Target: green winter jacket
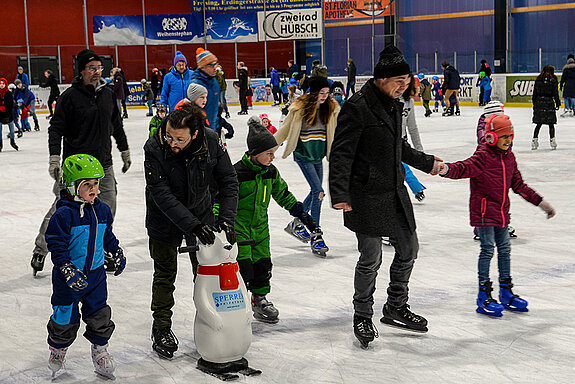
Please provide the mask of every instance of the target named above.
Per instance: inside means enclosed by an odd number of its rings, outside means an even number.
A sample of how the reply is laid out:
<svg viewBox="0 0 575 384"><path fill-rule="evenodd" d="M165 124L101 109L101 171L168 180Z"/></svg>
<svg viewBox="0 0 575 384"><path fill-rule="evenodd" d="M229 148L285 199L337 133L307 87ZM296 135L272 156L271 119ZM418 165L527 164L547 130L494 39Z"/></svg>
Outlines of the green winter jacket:
<svg viewBox="0 0 575 384"><path fill-rule="evenodd" d="M265 167L256 165L249 159L249 155L245 153L241 161L237 162L234 166L237 174L239 185L239 192L238 207L235 225L237 239L242 240L253 239L258 242L269 236L268 215L268 209L271 197L282 207L289 210L296 204L297 200L295 197L288 189L287 183L282 179L278 170L272 165Z"/></svg>
<svg viewBox="0 0 575 384"><path fill-rule="evenodd" d="M160 127L162 120L158 115L154 115L156 116L153 116L149 124L149 137L152 137L155 131Z"/></svg>

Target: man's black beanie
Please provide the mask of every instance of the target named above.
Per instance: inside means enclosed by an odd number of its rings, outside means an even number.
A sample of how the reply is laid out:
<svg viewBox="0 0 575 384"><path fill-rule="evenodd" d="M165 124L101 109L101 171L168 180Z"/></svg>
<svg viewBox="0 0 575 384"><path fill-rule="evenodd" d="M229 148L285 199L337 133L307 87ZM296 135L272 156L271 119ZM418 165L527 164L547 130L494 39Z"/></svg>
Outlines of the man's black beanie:
<svg viewBox="0 0 575 384"><path fill-rule="evenodd" d="M395 77L409 74L411 71L409 66L400 50L392 45L390 45L380 52L379 58L374 71L374 79Z"/></svg>

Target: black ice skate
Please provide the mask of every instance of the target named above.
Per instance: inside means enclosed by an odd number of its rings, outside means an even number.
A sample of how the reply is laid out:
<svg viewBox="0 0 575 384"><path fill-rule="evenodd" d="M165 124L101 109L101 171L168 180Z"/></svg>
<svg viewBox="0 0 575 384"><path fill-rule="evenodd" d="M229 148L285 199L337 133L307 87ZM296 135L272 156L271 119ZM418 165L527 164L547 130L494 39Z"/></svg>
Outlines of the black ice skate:
<svg viewBox="0 0 575 384"><path fill-rule="evenodd" d="M34 253L32 258L31 261L31 266L33 269L33 276L36 276L37 272L41 271L43 270L45 261L46 255L42 255L38 253Z"/></svg>
<svg viewBox="0 0 575 384"><path fill-rule="evenodd" d="M358 315L354 315L353 326L354 330L354 334L361 344L362 348L366 349L369 343L379 336L378 332L370 318L363 317Z"/></svg>
<svg viewBox="0 0 575 384"><path fill-rule="evenodd" d="M400 328L418 332L427 332L428 330L427 326L428 322L425 318L410 311L408 303L398 308L392 307L386 303L383 309L383 316L380 320L382 323Z"/></svg>
<svg viewBox="0 0 575 384"><path fill-rule="evenodd" d="M164 328L160 329L153 328L151 338L153 342L152 349L157 352L160 357L165 358L171 359L173 357L173 353L178 350L178 339L169 327Z"/></svg>
<svg viewBox="0 0 575 384"><path fill-rule="evenodd" d="M424 200L425 198L424 192L422 191L421 191L416 194L415 193L415 198L420 202Z"/></svg>
<svg viewBox="0 0 575 384"><path fill-rule="evenodd" d="M460 110L459 109L455 111L455 115L458 116L460 116Z"/></svg>
<svg viewBox="0 0 575 384"><path fill-rule="evenodd" d="M279 322L279 311L275 308L273 304L267 300L265 295L260 295L252 294L252 298L251 302L253 313L254 318L262 322L269 323L273 324Z"/></svg>
<svg viewBox="0 0 575 384"><path fill-rule="evenodd" d="M207 361L202 358L200 358L197 363L197 368L203 372L215 377L223 381L231 381L238 380L240 376L235 373L239 373L246 376L257 376L261 374L261 371L248 366L248 362L245 358L235 361L223 363L216 363Z"/></svg>

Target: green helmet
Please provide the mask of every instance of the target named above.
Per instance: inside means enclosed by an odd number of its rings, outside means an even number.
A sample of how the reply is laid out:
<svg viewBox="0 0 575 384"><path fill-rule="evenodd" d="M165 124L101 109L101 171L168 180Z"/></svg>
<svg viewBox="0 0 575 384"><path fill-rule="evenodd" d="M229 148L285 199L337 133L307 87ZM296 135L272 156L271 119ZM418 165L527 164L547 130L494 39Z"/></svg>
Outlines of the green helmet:
<svg viewBox="0 0 575 384"><path fill-rule="evenodd" d="M484 71L480 71L478 75L479 75L480 79L481 78L486 76L486 74Z"/></svg>
<svg viewBox="0 0 575 384"><path fill-rule="evenodd" d="M77 192L78 182L87 179L99 179L104 177L104 171L99 161L93 156L85 154L75 154L77 155L72 155L65 159L62 167L63 175L63 181L67 188L67 189L72 196L76 196Z"/></svg>

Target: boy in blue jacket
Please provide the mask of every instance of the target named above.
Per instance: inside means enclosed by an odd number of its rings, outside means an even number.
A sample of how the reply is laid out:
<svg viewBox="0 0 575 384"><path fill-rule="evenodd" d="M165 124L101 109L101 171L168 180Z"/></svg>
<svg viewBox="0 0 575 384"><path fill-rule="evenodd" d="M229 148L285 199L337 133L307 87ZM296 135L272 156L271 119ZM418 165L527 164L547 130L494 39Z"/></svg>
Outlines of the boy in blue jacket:
<svg viewBox="0 0 575 384"><path fill-rule="evenodd" d="M53 264L52 279L53 291L51 301L53 308L53 313L48 323L48 344L51 352L48 365L54 374L62 368L67 350L75 339L80 325L80 312L78 303L82 303L82 317L87 326L84 335L92 344L91 353L96 373L108 378L114 378L115 362L107 351L108 341L115 327L111 317L111 308L106 304L107 294L106 273L104 267L104 253L110 253L116 268L115 276L119 275L125 268L126 260L117 240L112 231L113 216L109 207L97 199L99 181L104 175L103 167L95 157L83 154L76 154L65 159L62 168L65 187L61 192L61 199L57 204L57 210L51 218L45 235L48 248L51 253Z"/></svg>

